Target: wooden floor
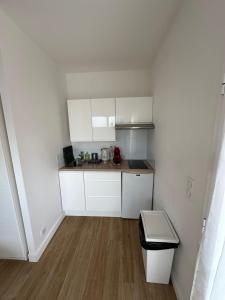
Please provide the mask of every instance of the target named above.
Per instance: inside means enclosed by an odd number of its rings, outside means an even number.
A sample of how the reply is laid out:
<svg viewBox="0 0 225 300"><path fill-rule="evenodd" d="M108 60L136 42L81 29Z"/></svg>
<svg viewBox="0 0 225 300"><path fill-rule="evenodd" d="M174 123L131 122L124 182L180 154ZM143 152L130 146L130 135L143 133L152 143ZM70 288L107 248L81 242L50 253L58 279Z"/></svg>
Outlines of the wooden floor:
<svg viewBox="0 0 225 300"><path fill-rule="evenodd" d="M137 300L148 299L159 300L176 299L172 285L168 285L150 284L145 282L144 270L138 236L138 221L114 218L75 217L66 217L42 257L38 263L31 263L19 261L0 260L0 299L39 299L43 300L52 299L58 299L62 300L69 299L77 300L82 299L95 300L114 300L118 299Z"/></svg>

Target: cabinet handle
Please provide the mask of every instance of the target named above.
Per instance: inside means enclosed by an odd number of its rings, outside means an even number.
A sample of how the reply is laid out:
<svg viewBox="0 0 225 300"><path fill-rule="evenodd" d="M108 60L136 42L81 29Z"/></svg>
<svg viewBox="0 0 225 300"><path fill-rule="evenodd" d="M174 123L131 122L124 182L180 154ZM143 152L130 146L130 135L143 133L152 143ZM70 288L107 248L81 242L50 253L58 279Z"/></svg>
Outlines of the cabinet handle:
<svg viewBox="0 0 225 300"><path fill-rule="evenodd" d="M140 176L140 174L136 174L136 176Z"/></svg>

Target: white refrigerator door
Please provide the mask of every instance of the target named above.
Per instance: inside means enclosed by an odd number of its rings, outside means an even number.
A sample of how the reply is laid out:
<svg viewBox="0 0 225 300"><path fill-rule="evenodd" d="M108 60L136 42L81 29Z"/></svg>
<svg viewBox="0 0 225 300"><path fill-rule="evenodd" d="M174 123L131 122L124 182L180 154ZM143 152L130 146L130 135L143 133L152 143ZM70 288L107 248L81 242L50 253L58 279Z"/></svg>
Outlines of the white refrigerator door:
<svg viewBox="0 0 225 300"><path fill-rule="evenodd" d="M140 210L152 210L152 201L153 179L153 174L143 174L123 173L122 182L122 217L125 218L138 219L140 214Z"/></svg>

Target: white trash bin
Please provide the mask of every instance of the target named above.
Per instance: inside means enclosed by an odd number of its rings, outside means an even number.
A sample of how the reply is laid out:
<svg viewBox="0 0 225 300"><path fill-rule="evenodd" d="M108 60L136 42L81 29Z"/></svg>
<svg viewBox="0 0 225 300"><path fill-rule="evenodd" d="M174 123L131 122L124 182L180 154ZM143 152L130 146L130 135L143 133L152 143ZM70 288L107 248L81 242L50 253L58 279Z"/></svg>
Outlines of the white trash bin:
<svg viewBox="0 0 225 300"><path fill-rule="evenodd" d="M140 242L141 242L144 264L146 279L147 282L155 283L168 284L170 279L170 275L171 271L174 253L174 249L178 247L179 243L179 239L165 211L141 211L139 223Z"/></svg>

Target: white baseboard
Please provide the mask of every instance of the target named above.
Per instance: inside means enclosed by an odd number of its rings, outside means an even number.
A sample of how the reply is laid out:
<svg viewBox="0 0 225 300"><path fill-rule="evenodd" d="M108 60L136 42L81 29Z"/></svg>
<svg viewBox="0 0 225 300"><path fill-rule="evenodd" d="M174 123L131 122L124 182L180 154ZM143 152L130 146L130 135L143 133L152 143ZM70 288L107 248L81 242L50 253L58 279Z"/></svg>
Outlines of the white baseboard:
<svg viewBox="0 0 225 300"><path fill-rule="evenodd" d="M80 211L70 210L68 211L64 211L65 215L68 216L93 216L110 217L121 217L121 211L116 212L108 211Z"/></svg>
<svg viewBox="0 0 225 300"><path fill-rule="evenodd" d="M178 283L173 273L171 274L171 278L174 289L177 299L178 300L184 300L185 298L184 299L184 294L182 293L181 288L180 288Z"/></svg>
<svg viewBox="0 0 225 300"><path fill-rule="evenodd" d="M57 230L59 226L63 220L65 216L62 214L57 220L52 227L41 244L36 251L32 253L32 252L28 254L28 260L31 262L38 262L38 261L42 255L49 243L52 238Z"/></svg>
<svg viewBox="0 0 225 300"><path fill-rule="evenodd" d="M18 256L20 257L14 256L4 256L4 255L0 257L0 259L9 260L17 260L26 261L28 260L24 257L22 257Z"/></svg>

